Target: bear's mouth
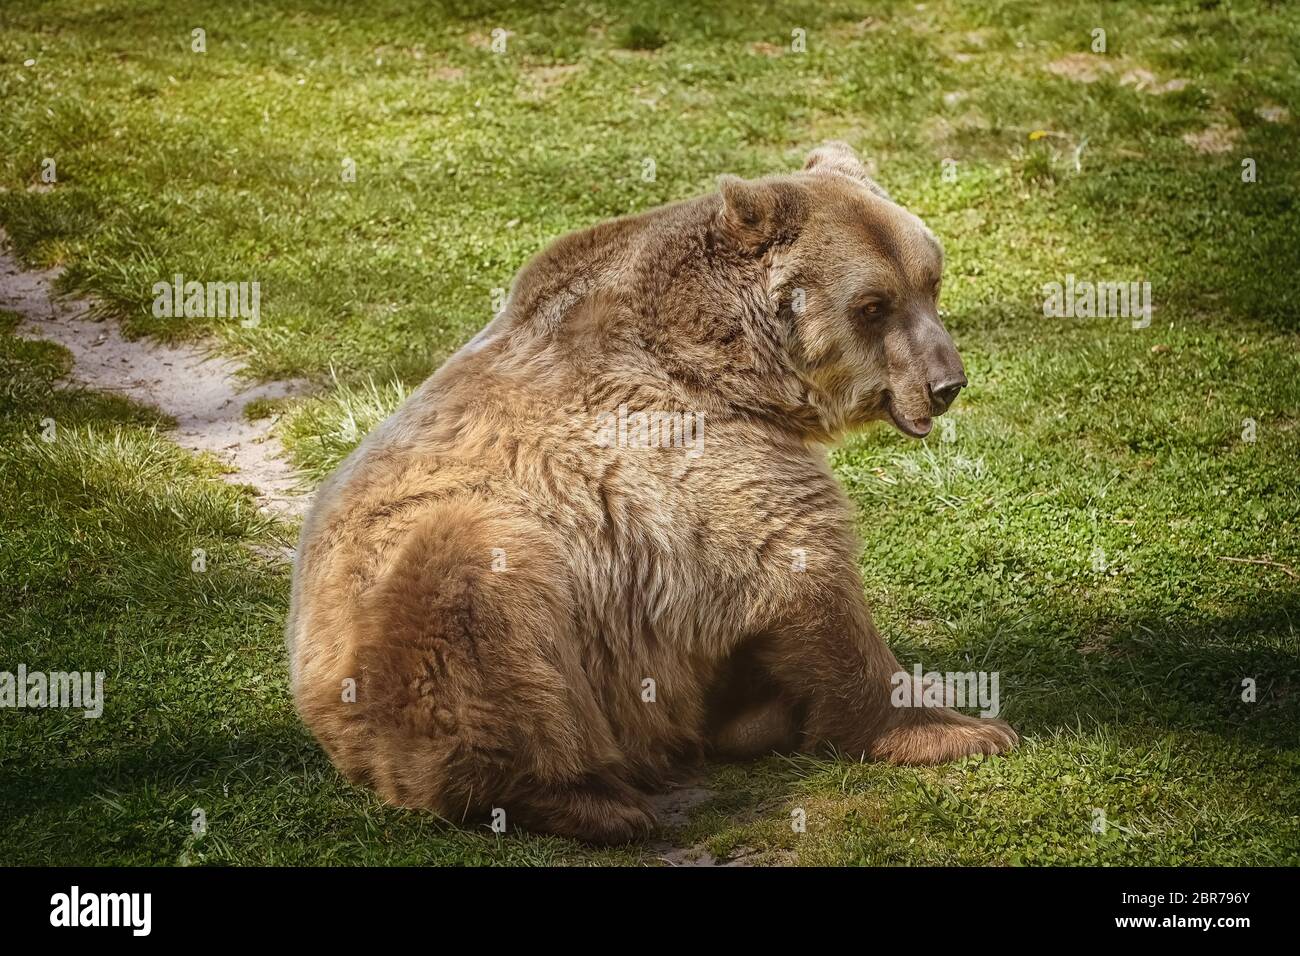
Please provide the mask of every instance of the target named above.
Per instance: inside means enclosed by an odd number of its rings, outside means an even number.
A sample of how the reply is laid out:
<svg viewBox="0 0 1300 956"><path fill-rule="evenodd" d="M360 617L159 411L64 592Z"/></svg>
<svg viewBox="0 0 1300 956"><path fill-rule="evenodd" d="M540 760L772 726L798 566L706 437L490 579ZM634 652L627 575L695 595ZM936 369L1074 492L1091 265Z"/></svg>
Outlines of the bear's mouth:
<svg viewBox="0 0 1300 956"><path fill-rule="evenodd" d="M892 422L903 433L915 438L923 438L932 430L932 420L929 416L916 419L910 419L898 412L894 402L892 393L886 393L885 407Z"/></svg>

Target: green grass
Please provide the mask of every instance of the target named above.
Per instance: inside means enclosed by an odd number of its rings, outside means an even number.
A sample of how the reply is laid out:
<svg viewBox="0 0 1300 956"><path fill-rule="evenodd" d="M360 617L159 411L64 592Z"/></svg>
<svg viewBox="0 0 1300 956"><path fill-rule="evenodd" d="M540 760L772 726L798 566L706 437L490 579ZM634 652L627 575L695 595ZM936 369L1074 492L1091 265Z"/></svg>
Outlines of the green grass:
<svg viewBox="0 0 1300 956"><path fill-rule="evenodd" d="M709 189L721 171L750 175L790 169L819 141L845 138L876 165L881 183L929 222L949 251L943 308L973 382L955 409L953 439L915 443L883 428L857 436L834 453L834 466L859 508L865 588L878 621L906 665L1000 671L1004 714L1027 741L1012 756L915 771L806 757L711 769L717 795L678 837L771 863L1300 864L1300 587L1281 568L1222 559L1266 559L1300 569L1300 289L1298 10L1275 3L1041 4L954 2L859 4L722 5L664 10L659 4L471 5L300 3L72 2L5 8L0 36L0 221L30 264L66 266L65 287L92 293L133 332L170 340L214 336L258 377L308 377L318 393L265 407L312 484L491 314L493 294L549 237ZM298 724L288 696L281 638L288 572L269 555L293 534L168 441L166 419L115 398L54 389L69 360L60 349L1 335L0 359L0 668L106 670L108 703L100 721L52 711L0 711L0 837L11 863L621 863L647 860L644 848L597 852L553 838L475 834L389 807L341 781ZM1115 320L1045 319L1040 288L1065 277L1151 281L1155 310L1150 329ZM152 284L175 275L262 283L262 323L152 317ZM1091 84L1046 69L1087 48L1098 25L1109 43ZM1198 153L1182 139L1215 125L1232 131L1227 153ZM1121 81L1136 69L1187 85L1160 96ZM35 190L45 156L58 162L54 189ZM189 52L193 27L207 30L207 54ZM510 30L504 55L489 48L493 29ZM806 30L808 53L789 52L793 29ZM1257 161L1258 182L1240 181L1244 157ZM206 813L206 836L190 831L195 807ZM342 159L356 161L357 182L342 182ZM1241 701L1245 677L1257 680L1257 701ZM1282 123L1256 113L1272 105L1290 112ZM205 549L206 572L191 571L193 548ZM943 181L943 159L957 160L957 182ZM790 828L792 810L806 812L806 833Z"/></svg>

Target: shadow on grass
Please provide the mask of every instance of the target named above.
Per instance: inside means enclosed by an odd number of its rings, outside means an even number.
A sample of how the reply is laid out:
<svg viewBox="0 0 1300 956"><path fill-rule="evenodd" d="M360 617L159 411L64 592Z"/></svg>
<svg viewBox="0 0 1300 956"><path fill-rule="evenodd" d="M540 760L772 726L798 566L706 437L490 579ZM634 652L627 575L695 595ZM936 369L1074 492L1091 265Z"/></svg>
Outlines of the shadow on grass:
<svg viewBox="0 0 1300 956"><path fill-rule="evenodd" d="M894 648L906 669L919 660L927 670L982 670L1000 673L1002 714L1024 735L1099 724L1214 733L1239 743L1280 748L1296 747L1300 713L1300 657L1295 622L1300 619L1300 591L1280 590L1243 595L1240 609L1222 614L1129 607L1112 614L1078 601L1047 599L1030 611L992 611L974 618L955 649L944 653L896 642ZM1254 681L1254 702L1243 700L1247 680ZM1044 632L1058 636L1044 641Z"/></svg>
<svg viewBox="0 0 1300 956"><path fill-rule="evenodd" d="M197 733L177 745L156 743L133 746L119 741L109 755L68 762L54 759L0 776L0 804L10 819L35 809L55 812L80 805L99 796L145 789L195 790L210 786L235 773L254 786L274 786L291 777L302 779L308 771L314 778L331 769L328 760L296 719L265 724L257 732L233 737Z"/></svg>

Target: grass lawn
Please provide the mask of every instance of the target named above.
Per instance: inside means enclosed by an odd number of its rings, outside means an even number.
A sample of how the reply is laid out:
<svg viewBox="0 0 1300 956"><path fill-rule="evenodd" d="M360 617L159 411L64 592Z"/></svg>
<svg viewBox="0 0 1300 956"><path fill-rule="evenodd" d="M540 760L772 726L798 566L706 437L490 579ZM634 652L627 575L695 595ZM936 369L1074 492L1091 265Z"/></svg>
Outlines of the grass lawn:
<svg viewBox="0 0 1300 956"><path fill-rule="evenodd" d="M918 770L806 757L708 768L712 798L670 839L758 862L816 864L1300 864L1300 165L1300 7L1266 2L1065 3L991 2L510 4L32 0L0 12L0 221L25 263L64 266L63 289L91 293L132 335L213 341L259 379L306 377L316 391L281 403L279 431L310 488L415 385L492 316L494 295L529 256L563 232L712 189L717 175L790 171L820 141L843 138L872 162L884 187L928 222L948 248L943 311L971 378L945 432L918 443L882 426L837 448L832 461L858 507L866 596L904 667L999 671L1003 713L1025 740L1011 756ZM0 840L7 863L589 864L653 862L651 847L594 850L556 838L460 831L344 783L299 723L289 697L282 634L290 576L275 554L295 532L169 440L167 416L109 395L55 388L71 360L60 347L15 338L16 316L0 314L0 669L106 671L104 715L0 709ZM262 320L154 317L152 286L177 274L201 280L260 281ZM1067 278L1151 283L1152 322L1043 316L1043 285ZM56 161L57 183L41 181L44 159Z"/></svg>

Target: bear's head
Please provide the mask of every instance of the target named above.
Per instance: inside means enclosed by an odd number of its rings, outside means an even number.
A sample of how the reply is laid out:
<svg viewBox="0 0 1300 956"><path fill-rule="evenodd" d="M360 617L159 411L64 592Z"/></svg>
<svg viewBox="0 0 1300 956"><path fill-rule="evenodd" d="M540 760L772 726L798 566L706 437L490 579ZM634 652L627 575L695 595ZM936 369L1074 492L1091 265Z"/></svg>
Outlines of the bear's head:
<svg viewBox="0 0 1300 956"><path fill-rule="evenodd" d="M944 259L941 244L919 218L898 205L872 180L850 146L832 142L811 152L801 173L749 181L730 176L720 178L720 226L736 244L763 262L767 297L784 339L784 354L825 431L834 435L875 420L888 420L908 436L923 437L932 429L932 418L946 411L967 383L961 359L937 312Z"/></svg>

